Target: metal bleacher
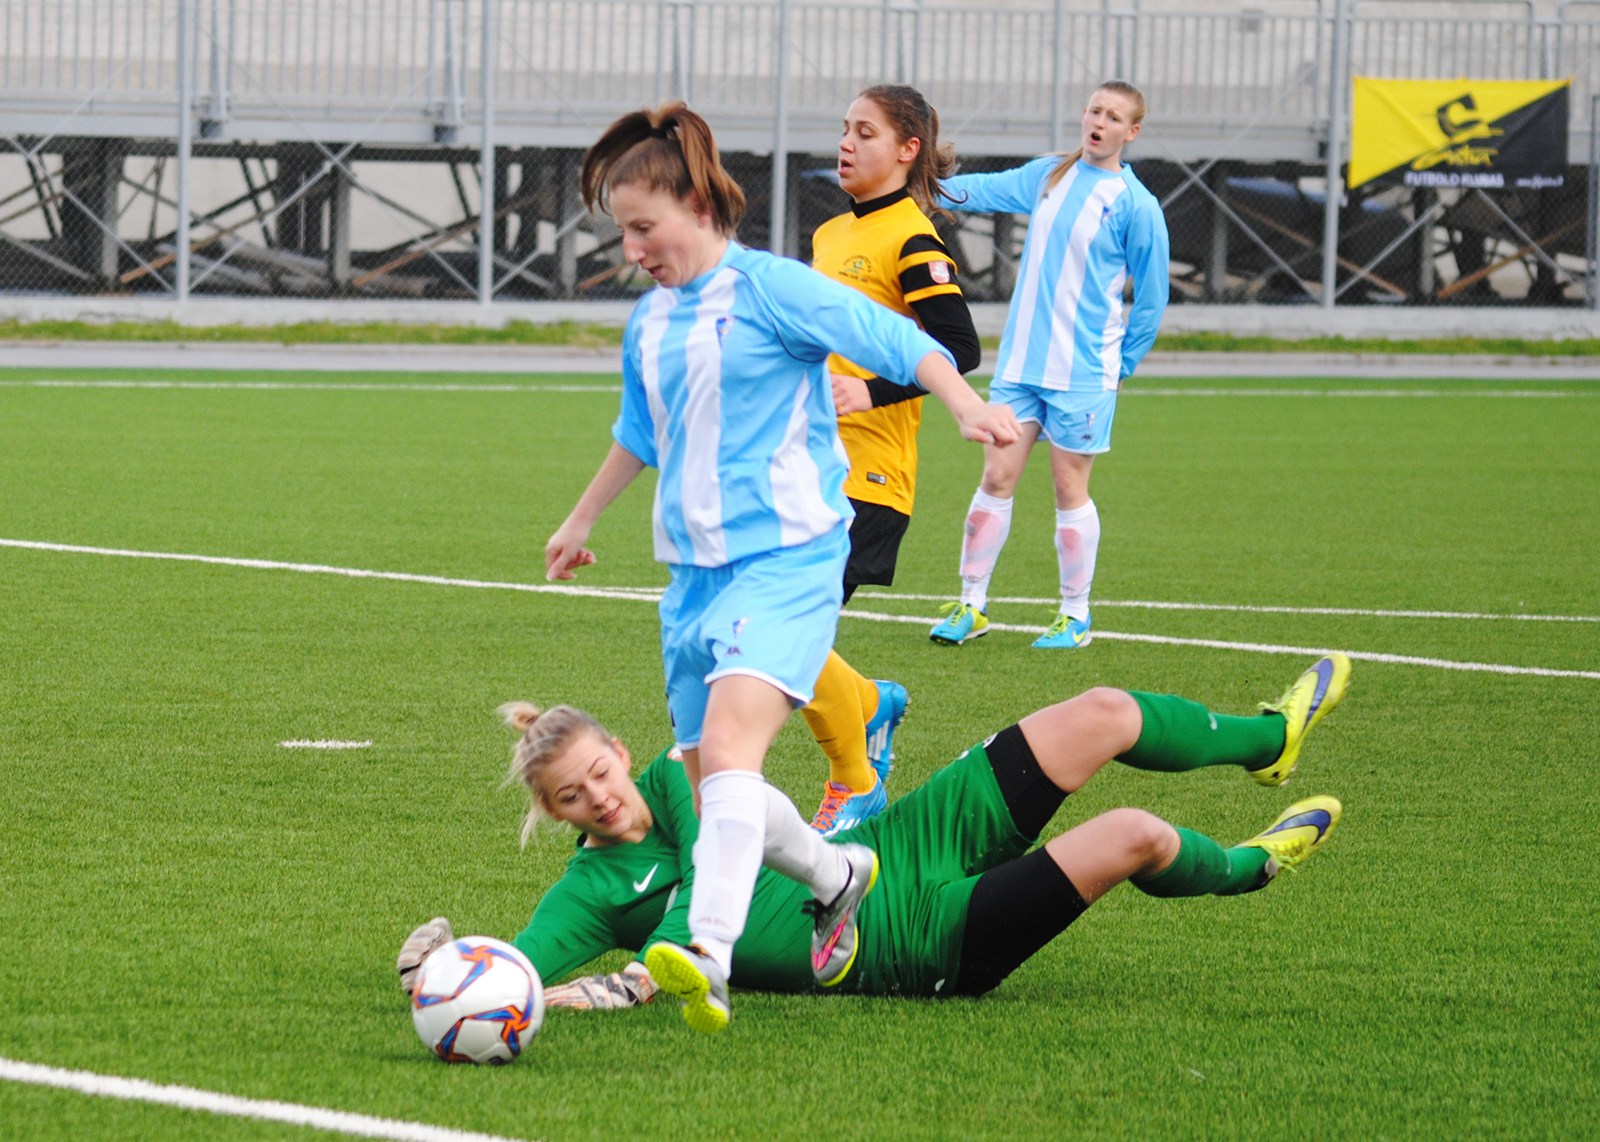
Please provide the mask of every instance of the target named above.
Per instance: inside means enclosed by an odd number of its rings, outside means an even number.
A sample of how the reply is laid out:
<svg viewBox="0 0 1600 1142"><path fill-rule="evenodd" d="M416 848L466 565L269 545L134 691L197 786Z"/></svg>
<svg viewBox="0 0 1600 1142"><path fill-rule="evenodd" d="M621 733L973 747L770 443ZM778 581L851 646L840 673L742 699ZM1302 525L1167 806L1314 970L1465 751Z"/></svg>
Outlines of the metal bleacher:
<svg viewBox="0 0 1600 1142"><path fill-rule="evenodd" d="M0 178L0 286L62 290L236 288L244 292L349 291L363 275L413 253L407 271L385 270L383 289L569 295L604 267L592 252L606 237L574 209L573 158L620 112L681 97L710 119L740 180L763 182L765 241L777 230L792 254L804 246L807 155L830 156L842 110L860 87L887 80L917 84L940 110L945 135L966 156L996 161L1072 146L1078 109L1098 80L1116 75L1141 85L1152 109L1137 154L1175 168L1214 160L1316 175L1327 161L1330 124L1350 76L1572 79L1571 163L1589 165L1600 54L1600 2L1573 0L1197 0L1082 0L952 5L880 0L0 0L0 109L7 145ZM449 171L451 211L422 209L406 184L418 163ZM363 252L350 227L380 209L395 241ZM788 178L773 180L773 154L787 159ZM194 243L216 230L223 244L204 252Z"/></svg>

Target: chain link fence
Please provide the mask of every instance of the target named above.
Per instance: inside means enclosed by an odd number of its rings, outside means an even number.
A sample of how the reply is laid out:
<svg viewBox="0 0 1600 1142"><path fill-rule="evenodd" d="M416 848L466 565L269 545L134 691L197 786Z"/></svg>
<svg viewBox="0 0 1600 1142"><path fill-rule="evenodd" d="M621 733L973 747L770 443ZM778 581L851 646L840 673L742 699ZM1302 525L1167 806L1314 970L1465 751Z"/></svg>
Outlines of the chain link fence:
<svg viewBox="0 0 1600 1142"><path fill-rule="evenodd" d="M1600 3L1394 3L1389 0L1259 0L1262 8L1209 11L1151 0L1133 10L1076 10L1063 0L980 7L860 0L77 0L0 0L0 99L9 129L0 158L0 289L38 293L494 299L625 298L650 284L623 264L616 228L583 212L576 187L583 148L620 112L683 97L710 119L750 203L740 240L809 258L811 230L849 205L831 177L836 126L856 91L878 81L916 83L937 107L967 171L1000 169L1076 142L1078 110L1099 79L1118 75L1142 85L1152 111L1131 158L1169 217L1173 303L1328 303L1415 304L1596 305L1595 73L1600 61ZM1572 78L1573 163L1559 187L1505 191L1341 188L1349 76ZM1008 299L1027 218L959 215L938 225L962 257L964 282L975 300Z"/></svg>

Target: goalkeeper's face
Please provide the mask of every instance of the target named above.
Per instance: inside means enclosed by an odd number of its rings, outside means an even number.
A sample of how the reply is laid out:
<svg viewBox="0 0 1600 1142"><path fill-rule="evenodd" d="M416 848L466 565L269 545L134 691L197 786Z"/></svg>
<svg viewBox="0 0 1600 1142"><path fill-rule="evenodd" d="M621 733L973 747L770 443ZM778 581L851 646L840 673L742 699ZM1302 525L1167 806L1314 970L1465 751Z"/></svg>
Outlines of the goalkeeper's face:
<svg viewBox="0 0 1600 1142"><path fill-rule="evenodd" d="M540 801L552 818L568 823L587 835L590 846L642 841L653 823L649 809L630 776L630 757L619 740L604 741L591 732L583 732L561 753L544 766L538 777Z"/></svg>

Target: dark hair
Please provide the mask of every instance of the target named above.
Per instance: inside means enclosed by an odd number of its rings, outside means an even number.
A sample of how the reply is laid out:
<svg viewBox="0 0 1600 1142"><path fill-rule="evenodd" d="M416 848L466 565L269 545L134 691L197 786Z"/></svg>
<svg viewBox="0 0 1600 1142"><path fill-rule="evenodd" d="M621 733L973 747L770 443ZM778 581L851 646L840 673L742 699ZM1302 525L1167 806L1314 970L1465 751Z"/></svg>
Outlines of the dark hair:
<svg viewBox="0 0 1600 1142"><path fill-rule="evenodd" d="M954 145L939 143L939 115L916 88L903 85L876 85L861 91L858 98L871 100L883 110L895 133L897 142L903 145L913 138L920 140L921 146L908 174L906 187L911 197L925 214L941 213L949 217L949 212L939 205L939 180L954 174L956 163Z"/></svg>
<svg viewBox="0 0 1600 1142"><path fill-rule="evenodd" d="M1142 92L1129 82L1115 79L1098 84L1095 91L1110 91L1127 97L1133 103L1132 122L1136 125L1141 123L1146 113L1146 103ZM1073 164L1082 157L1082 147L1072 152L1061 156L1063 161L1054 168L1046 181L1044 189L1046 194L1057 185Z"/></svg>
<svg viewBox="0 0 1600 1142"><path fill-rule="evenodd" d="M681 201L694 199L700 208L709 211L720 234L732 236L746 208L743 191L721 164L713 134L704 120L679 101L652 110L642 109L617 119L585 154L580 177L580 191L585 207L609 212L609 193L619 185L642 184L650 189L670 192Z"/></svg>

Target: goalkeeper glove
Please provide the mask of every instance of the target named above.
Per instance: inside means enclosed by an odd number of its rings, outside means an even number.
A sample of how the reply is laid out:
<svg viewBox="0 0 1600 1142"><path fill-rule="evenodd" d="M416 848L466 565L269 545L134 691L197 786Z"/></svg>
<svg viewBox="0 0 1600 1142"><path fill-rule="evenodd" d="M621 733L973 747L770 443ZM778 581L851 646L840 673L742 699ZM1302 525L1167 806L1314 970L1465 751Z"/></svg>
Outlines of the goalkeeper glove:
<svg viewBox="0 0 1600 1142"><path fill-rule="evenodd" d="M658 989L644 965L633 961L620 973L582 977L563 985L547 988L544 993L546 1007L558 1007L579 1010L605 1010L625 1008L650 1003Z"/></svg>
<svg viewBox="0 0 1600 1142"><path fill-rule="evenodd" d="M434 950L454 939L449 920L443 917L437 917L414 930L404 943L397 959L397 968L402 989L409 995L413 993L417 972L424 961Z"/></svg>

